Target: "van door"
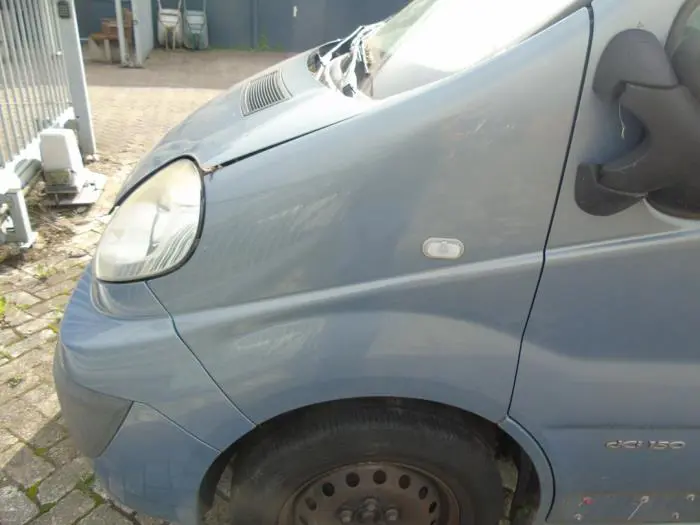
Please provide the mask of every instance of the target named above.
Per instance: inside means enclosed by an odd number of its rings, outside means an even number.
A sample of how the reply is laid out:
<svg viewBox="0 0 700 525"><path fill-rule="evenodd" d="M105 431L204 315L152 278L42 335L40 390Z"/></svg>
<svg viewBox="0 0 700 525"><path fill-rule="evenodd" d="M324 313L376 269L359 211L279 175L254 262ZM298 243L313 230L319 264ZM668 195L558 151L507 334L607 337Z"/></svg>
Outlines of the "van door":
<svg viewBox="0 0 700 525"><path fill-rule="evenodd" d="M615 36L628 29L642 29L665 43L673 25L674 39L687 34L689 21L697 19L699 2L641 0L633 3L601 0L594 3L596 23L589 70L568 163L548 239L544 269L525 335L510 415L534 435L548 455L554 476L556 496L548 521L565 523L638 522L700 522L700 349L700 200L688 179L651 198L636 197L605 210L584 211L577 199L583 166L608 163L635 152L641 141L649 138L647 158L659 142L668 142L669 152L658 157L672 167L657 170L651 175L659 188L678 175L674 166L696 163L691 147L681 154L671 150L690 137L670 124L665 130L645 129L618 95L606 100L594 91L602 55ZM700 130L700 92L693 94L696 100L684 99ZM700 45L696 46L694 63L700 79ZM669 113L648 107L644 119L653 111L660 118ZM670 42L664 53L677 50L678 42ZM641 155L633 161L643 164L649 160ZM632 47L626 57L641 56ZM691 78L693 72L687 70L678 77ZM641 179L631 176L629 183L639 183Z"/></svg>

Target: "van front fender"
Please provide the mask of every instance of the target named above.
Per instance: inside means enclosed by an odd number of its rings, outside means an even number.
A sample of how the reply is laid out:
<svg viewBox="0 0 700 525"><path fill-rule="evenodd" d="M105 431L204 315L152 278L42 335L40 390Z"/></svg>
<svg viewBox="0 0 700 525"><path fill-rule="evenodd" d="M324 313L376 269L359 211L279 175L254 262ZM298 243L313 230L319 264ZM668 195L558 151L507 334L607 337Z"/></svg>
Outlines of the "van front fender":
<svg viewBox="0 0 700 525"><path fill-rule="evenodd" d="M174 315L177 331L226 394L247 417L258 423L303 406L341 399L380 396L422 399L458 407L497 423L506 416L516 370L520 338L539 269L539 253L533 255L459 266L355 285L286 296L228 307Z"/></svg>

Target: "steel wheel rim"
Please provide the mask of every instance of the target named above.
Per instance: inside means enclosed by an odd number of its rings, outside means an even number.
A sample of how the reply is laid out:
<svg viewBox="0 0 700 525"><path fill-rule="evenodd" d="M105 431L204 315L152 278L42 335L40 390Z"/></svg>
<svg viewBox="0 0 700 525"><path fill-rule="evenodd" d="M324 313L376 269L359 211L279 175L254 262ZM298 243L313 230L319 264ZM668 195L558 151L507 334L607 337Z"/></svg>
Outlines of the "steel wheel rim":
<svg viewBox="0 0 700 525"><path fill-rule="evenodd" d="M459 521L459 507L455 495L444 481L422 469L391 461L380 461L348 465L330 471L307 482L285 503L279 521L280 525L457 525Z"/></svg>

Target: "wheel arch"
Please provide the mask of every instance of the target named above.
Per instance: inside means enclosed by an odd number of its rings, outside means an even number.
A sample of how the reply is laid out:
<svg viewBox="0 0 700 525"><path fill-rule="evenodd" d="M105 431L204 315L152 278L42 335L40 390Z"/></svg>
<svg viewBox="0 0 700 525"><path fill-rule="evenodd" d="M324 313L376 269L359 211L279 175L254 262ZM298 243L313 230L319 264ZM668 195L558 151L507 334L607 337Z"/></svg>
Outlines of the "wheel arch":
<svg viewBox="0 0 700 525"><path fill-rule="evenodd" d="M514 488L511 518L519 523L530 521L536 509L538 518L544 518L552 503L554 488L552 472L549 462L539 444L516 422L506 417L498 422L490 420L468 409L445 403L416 398L402 397L379 396L346 398L320 402L295 408L267 419L237 439L220 454L208 470L200 486L200 501L204 511L212 506L216 492L216 488L226 468L231 462L235 463L235 457L263 440L271 433L280 431L310 411L334 409L345 410L363 403L382 404L388 406L399 406L409 410L429 411L460 422L475 430L493 445L498 457L512 460L517 470L517 484Z"/></svg>

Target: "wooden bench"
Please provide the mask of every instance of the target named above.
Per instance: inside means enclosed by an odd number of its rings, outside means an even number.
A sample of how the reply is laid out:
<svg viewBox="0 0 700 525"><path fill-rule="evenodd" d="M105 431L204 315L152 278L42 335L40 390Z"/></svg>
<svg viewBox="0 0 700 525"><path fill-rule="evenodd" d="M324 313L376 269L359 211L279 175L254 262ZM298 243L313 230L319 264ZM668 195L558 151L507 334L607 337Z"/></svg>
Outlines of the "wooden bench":
<svg viewBox="0 0 700 525"><path fill-rule="evenodd" d="M116 18L103 18L101 21L101 32L91 34L88 39L88 50L92 58L98 55L108 62L112 63L112 42L119 42L119 37L118 24ZM133 42L133 16L130 9L124 8L123 15L124 30L127 47L131 49Z"/></svg>

